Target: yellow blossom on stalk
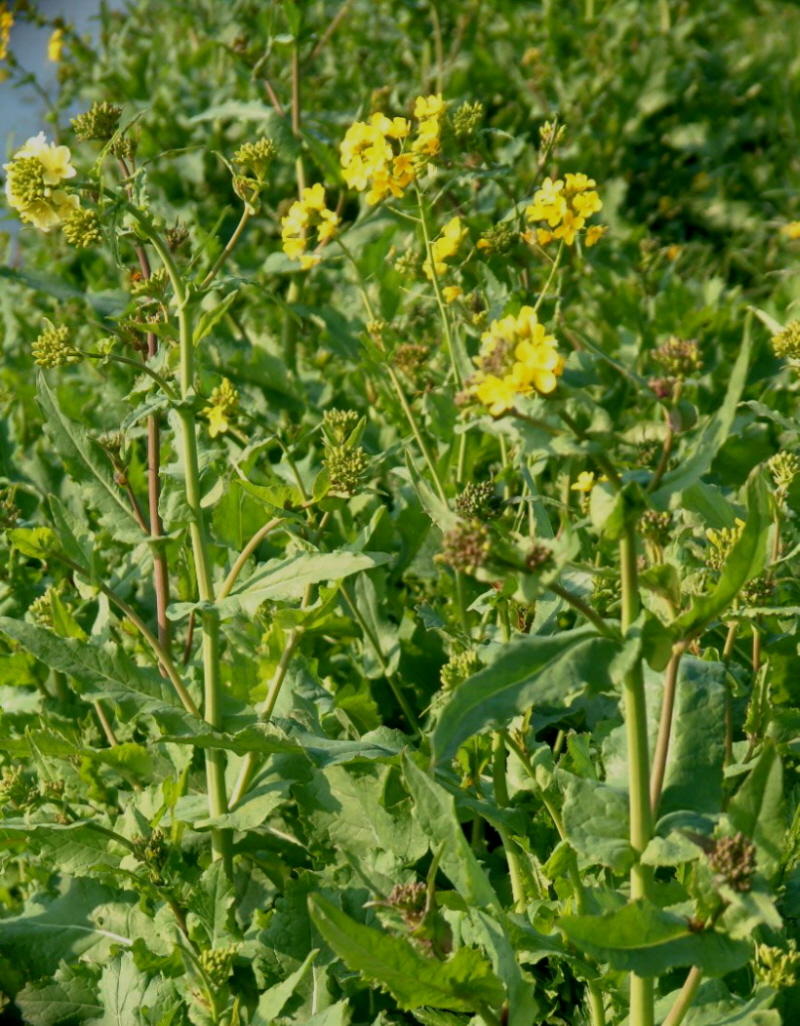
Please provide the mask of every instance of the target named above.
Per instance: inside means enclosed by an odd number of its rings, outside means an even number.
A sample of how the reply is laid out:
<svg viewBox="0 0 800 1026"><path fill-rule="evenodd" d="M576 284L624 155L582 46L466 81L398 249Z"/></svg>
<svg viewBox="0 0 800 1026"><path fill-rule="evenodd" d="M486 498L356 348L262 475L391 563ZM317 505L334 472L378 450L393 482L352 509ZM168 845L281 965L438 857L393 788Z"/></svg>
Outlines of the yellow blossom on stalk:
<svg viewBox="0 0 800 1026"><path fill-rule="evenodd" d="M571 490L585 494L590 493L595 483L595 473L588 471L581 471L576 480L571 486Z"/></svg>
<svg viewBox="0 0 800 1026"><path fill-rule="evenodd" d="M56 28L51 35L48 42L47 53L47 59L52 62L58 63L61 59L64 41L62 28Z"/></svg>
<svg viewBox="0 0 800 1026"><path fill-rule="evenodd" d="M781 232L786 235L789 240L795 240L800 239L800 221L793 221L781 227Z"/></svg>
<svg viewBox="0 0 800 1026"><path fill-rule="evenodd" d="M289 258L300 260L302 270L307 270L319 263L322 259L318 253L306 254L309 238L309 229L316 228L318 245L323 246L333 237L340 222L339 215L326 207L325 189L320 182L303 190L301 198L293 203L281 223L282 248Z"/></svg>
<svg viewBox="0 0 800 1026"><path fill-rule="evenodd" d="M510 315L492 322L488 331L481 335L481 350L475 360L478 370L469 383L470 390L481 403L489 407L491 413L497 416L511 409L518 398L533 393L548 395L555 390L558 377L563 373L563 360L557 350L555 338L539 323L535 310L529 306L523 306L517 316Z"/></svg>
<svg viewBox="0 0 800 1026"><path fill-rule="evenodd" d="M573 245L576 237L583 231L587 219L602 209L603 204L595 188L597 182L582 173L567 173L563 179L546 178L534 195L532 203L525 211L528 222L545 221L548 227L536 227L535 241L540 245L545 245L554 239L562 239L566 245ZM593 226L586 231L586 243L590 246L598 242L607 229L602 226ZM530 232L524 236L529 243L535 240Z"/></svg>
<svg viewBox="0 0 800 1026"><path fill-rule="evenodd" d="M0 4L0 60L6 60L8 55L8 46L10 39L10 32L14 22L13 13L9 10L6 1Z"/></svg>
<svg viewBox="0 0 800 1026"><path fill-rule="evenodd" d="M402 117L390 118L381 112L373 113L368 121L356 122L348 129L339 147L343 177L348 186L360 192L367 192L367 203L374 205L389 197L401 198L406 188L414 181L419 166L425 159L436 155L440 149L440 127L447 105L440 95L416 98L414 115L418 122L415 136L406 149L412 134L412 122Z"/></svg>
<svg viewBox="0 0 800 1026"><path fill-rule="evenodd" d="M212 391L209 405L203 410L203 414L209 418L209 434L214 438L228 431L231 425L231 421L239 406L238 392L227 378L223 378L221 384Z"/></svg>
<svg viewBox="0 0 800 1026"><path fill-rule="evenodd" d="M445 286L442 290L442 294L445 301L449 304L454 302L463 295L463 289L459 286Z"/></svg>
<svg viewBox="0 0 800 1026"><path fill-rule="evenodd" d="M80 205L79 196L58 187L62 182L75 176L77 172L71 163L70 150L66 147L48 143L43 132L28 140L14 155L11 162L3 166L6 173L5 191L9 205L19 213L20 219L46 232L68 220Z"/></svg>
<svg viewBox="0 0 800 1026"><path fill-rule="evenodd" d="M462 241L468 234L467 228L463 226L460 217L456 215L446 224L441 234L431 245L431 259L425 261L422 268L428 278L432 279L434 273L438 278L447 271L447 265L445 261L456 255Z"/></svg>

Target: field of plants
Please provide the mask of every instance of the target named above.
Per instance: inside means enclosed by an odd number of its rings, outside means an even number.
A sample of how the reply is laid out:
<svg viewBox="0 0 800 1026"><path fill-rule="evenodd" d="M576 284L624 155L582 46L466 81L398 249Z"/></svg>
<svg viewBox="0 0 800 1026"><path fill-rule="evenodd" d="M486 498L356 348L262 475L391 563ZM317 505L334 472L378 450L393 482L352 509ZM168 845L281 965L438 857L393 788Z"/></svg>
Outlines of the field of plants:
<svg viewBox="0 0 800 1026"><path fill-rule="evenodd" d="M0 1L0 92L5 105L41 88L13 53L18 27L38 21L59 77L37 133L4 148L0 331L0 1022L13 1026L773 1026L800 1022L800 300L799 6L780 0L459 0L131 0L123 10L102 9L95 37L84 37L28 0Z"/></svg>

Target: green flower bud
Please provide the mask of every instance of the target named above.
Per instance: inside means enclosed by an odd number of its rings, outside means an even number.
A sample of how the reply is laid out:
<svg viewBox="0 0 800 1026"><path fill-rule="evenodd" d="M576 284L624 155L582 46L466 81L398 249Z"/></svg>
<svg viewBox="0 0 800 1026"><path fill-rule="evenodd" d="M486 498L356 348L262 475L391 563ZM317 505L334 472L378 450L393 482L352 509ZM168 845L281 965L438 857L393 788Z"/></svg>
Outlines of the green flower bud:
<svg viewBox="0 0 800 1026"><path fill-rule="evenodd" d="M72 119L71 123L77 137L82 141L95 140L109 141L117 130L122 112L122 108L106 102L95 102L88 111L78 115Z"/></svg>
<svg viewBox="0 0 800 1026"><path fill-rule="evenodd" d="M253 142L249 142L242 145L233 156L234 163L252 172L259 181L263 181L269 166L277 156L277 152L274 142L270 139L265 137Z"/></svg>
<svg viewBox="0 0 800 1026"><path fill-rule="evenodd" d="M28 608L28 612L33 622L38 626L53 630L54 624L52 599L55 593L57 593L57 588L51 586L46 590L44 594L38 597L32 602Z"/></svg>
<svg viewBox="0 0 800 1026"><path fill-rule="evenodd" d="M669 375L680 380L684 380L702 369L703 364L697 341L693 340L684 340L672 335L663 343L653 351L652 357L663 366Z"/></svg>
<svg viewBox="0 0 800 1026"><path fill-rule="evenodd" d="M496 495L493 483L489 482L481 482L479 483L468 483L460 495L456 498L455 505L456 512L465 519L475 519L481 521L486 521L496 518L502 512L503 504L502 500Z"/></svg>
<svg viewBox="0 0 800 1026"><path fill-rule="evenodd" d="M116 158L126 161L132 160L136 153L137 149L137 144L135 140L125 137L119 137L112 142L110 151Z"/></svg>
<svg viewBox="0 0 800 1026"><path fill-rule="evenodd" d="M237 950L233 945L225 948L206 950L200 954L200 965L214 987L223 987L231 974L232 962Z"/></svg>
<svg viewBox="0 0 800 1026"><path fill-rule="evenodd" d="M660 511L649 509L642 514L640 522L641 529L645 538L662 548L669 543L671 537L672 521L672 514L668 511Z"/></svg>
<svg viewBox="0 0 800 1026"><path fill-rule="evenodd" d="M466 680L480 669L481 665L478 655L472 651L465 651L451 656L448 663L443 666L440 672L440 678L442 685L445 689L450 690Z"/></svg>
<svg viewBox="0 0 800 1026"><path fill-rule="evenodd" d="M98 217L93 210L78 208L64 224L63 229L64 235L68 243L78 249L87 248L97 245L102 242L103 238Z"/></svg>
<svg viewBox="0 0 800 1026"><path fill-rule="evenodd" d="M793 453L784 451L776 454L767 461L767 465L773 478L777 490L783 497L800 471L800 459Z"/></svg>
<svg viewBox="0 0 800 1026"><path fill-rule="evenodd" d="M751 890L752 878L756 868L756 849L754 843L740 832L736 835L718 838L707 853L709 863L714 871L724 878L725 882L731 889L742 893Z"/></svg>
<svg viewBox="0 0 800 1026"><path fill-rule="evenodd" d="M796 358L800 357L800 320L792 320L785 326L783 330L772 337L771 341L775 355L781 358L787 357L792 358Z"/></svg>
<svg viewBox="0 0 800 1026"><path fill-rule="evenodd" d="M457 571L472 573L487 562L491 547L489 531L485 525L476 520L461 522L455 527L445 532L442 539L442 550L436 559L449 565Z"/></svg>
<svg viewBox="0 0 800 1026"><path fill-rule="evenodd" d="M20 204L26 206L45 198L47 194L44 178L44 167L40 159L36 157L23 157L15 159L11 164L6 166L7 173L6 192Z"/></svg>
<svg viewBox="0 0 800 1026"><path fill-rule="evenodd" d="M47 369L69 364L79 363L84 358L69 341L69 329L65 326L56 328L50 321L44 321L49 327L37 338L32 347L32 353L36 365Z"/></svg>
<svg viewBox="0 0 800 1026"><path fill-rule="evenodd" d="M477 248L488 255L502 256L508 254L517 243L520 234L510 222L503 222L492 226L482 234L477 244Z"/></svg>
<svg viewBox="0 0 800 1026"><path fill-rule="evenodd" d="M481 102L477 101L473 103L464 103L452 114L452 123L455 136L459 139L468 139L476 134L484 119L485 109Z"/></svg>
<svg viewBox="0 0 800 1026"><path fill-rule="evenodd" d="M34 808L39 802L39 792L38 787L27 779L21 766L4 766L0 778L0 805L8 804L21 811Z"/></svg>
<svg viewBox="0 0 800 1026"><path fill-rule="evenodd" d="M331 491L349 496L356 494L362 476L369 465L369 460L365 452L361 449L351 449L341 445L328 448L323 462L328 472Z"/></svg>
<svg viewBox="0 0 800 1026"><path fill-rule="evenodd" d="M326 434L334 443L341 444L346 442L360 420L359 414L352 410L345 410L331 409L324 412L323 417L323 427Z"/></svg>

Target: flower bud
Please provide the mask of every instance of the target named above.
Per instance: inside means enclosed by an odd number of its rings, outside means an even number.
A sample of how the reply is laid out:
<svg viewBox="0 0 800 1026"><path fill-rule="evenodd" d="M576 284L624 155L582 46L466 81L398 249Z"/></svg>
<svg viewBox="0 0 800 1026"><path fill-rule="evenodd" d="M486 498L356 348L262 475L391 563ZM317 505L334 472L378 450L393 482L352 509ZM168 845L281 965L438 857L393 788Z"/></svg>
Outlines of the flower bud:
<svg viewBox="0 0 800 1026"><path fill-rule="evenodd" d="M44 321L48 326L32 345L32 354L36 365L46 369L57 367L62 365L79 363L83 358L69 340L69 329L65 326L56 328L50 321Z"/></svg>
<svg viewBox="0 0 800 1026"><path fill-rule="evenodd" d="M72 119L71 123L77 137L80 141L96 140L107 141L111 139L117 130L123 108L107 102L95 102L88 111L78 115Z"/></svg>

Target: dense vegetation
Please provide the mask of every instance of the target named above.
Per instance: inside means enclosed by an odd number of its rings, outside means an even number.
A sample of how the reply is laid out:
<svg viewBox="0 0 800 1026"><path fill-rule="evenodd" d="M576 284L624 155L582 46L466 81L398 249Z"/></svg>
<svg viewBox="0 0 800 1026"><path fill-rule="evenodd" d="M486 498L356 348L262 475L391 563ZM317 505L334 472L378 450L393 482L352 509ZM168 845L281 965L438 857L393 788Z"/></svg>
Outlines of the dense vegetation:
<svg viewBox="0 0 800 1026"><path fill-rule="evenodd" d="M788 2L425 0L133 0L125 11L103 10L95 38L84 38L22 1L0 3L3 94L36 87L14 56L14 29L27 19L47 25L60 82L39 135L10 149L4 171L7 214L16 219L0 270L0 973L4 1022L47 1026L279 1026L777 1025L800 1016L800 688L798 674L800 460L797 133L791 102L800 87L800 9Z"/></svg>

